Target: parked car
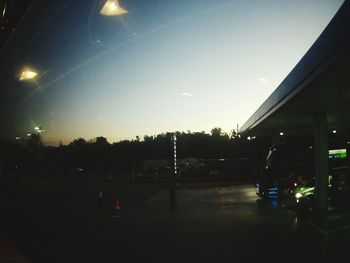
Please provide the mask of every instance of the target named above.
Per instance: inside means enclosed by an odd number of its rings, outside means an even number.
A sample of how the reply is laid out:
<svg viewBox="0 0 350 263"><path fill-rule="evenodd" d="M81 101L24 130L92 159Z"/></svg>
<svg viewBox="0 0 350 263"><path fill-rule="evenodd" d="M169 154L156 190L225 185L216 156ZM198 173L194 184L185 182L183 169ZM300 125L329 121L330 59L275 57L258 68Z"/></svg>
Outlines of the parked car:
<svg viewBox="0 0 350 263"><path fill-rule="evenodd" d="M303 202L313 198L315 182L314 153L312 146L293 147L292 145L282 144L270 148L265 162L260 174L261 176L257 184L257 195L262 198L289 198L292 196L298 203L303 197ZM343 199L341 196L345 196L350 188L349 184L347 148L329 149L329 174L330 185L334 185L330 191L330 196L332 196L332 201ZM340 188L336 190L336 187Z"/></svg>
<svg viewBox="0 0 350 263"><path fill-rule="evenodd" d="M295 148L291 148L289 145L281 144L270 148L263 167L261 167L260 173L260 177L256 183L258 196L264 198L284 198L290 196L290 191L302 183L301 178L306 178L311 179L313 175L313 167L314 163L313 152L309 147Z"/></svg>
<svg viewBox="0 0 350 263"><path fill-rule="evenodd" d="M331 173L328 178L328 197L329 205L333 207L339 207L346 206L350 205L350 184L349 167L344 166L342 167L336 167L331 169ZM315 180L312 180L305 185L297 187L291 191L291 199L295 201L289 204L292 205L300 212L307 212L312 211L315 207Z"/></svg>

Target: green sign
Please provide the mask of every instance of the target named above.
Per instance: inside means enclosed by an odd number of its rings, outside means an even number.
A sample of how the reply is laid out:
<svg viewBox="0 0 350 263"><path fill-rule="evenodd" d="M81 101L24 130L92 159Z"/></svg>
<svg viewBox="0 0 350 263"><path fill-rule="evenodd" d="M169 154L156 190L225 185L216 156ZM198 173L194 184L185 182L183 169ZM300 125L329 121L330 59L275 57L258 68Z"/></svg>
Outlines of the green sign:
<svg viewBox="0 0 350 263"><path fill-rule="evenodd" d="M329 150L329 158L332 159L343 159L347 157L347 150L345 149L332 149L334 150Z"/></svg>

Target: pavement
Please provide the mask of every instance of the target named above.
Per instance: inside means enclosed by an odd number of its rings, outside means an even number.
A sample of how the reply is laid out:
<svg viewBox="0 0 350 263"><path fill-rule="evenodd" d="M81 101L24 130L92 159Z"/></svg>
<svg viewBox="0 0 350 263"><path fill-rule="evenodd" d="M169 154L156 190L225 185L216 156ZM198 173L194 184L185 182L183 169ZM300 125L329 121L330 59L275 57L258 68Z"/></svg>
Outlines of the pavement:
<svg viewBox="0 0 350 263"><path fill-rule="evenodd" d="M24 182L14 184L2 189L0 207L2 214L0 218L1 229L13 246L3 242L1 253L4 262L11 262L11 256L22 254L32 262L200 262L256 261L278 259L288 262L331 259L335 260L346 254L350 236L350 228L344 228L339 231L320 231L311 225L316 222L301 220L294 211L283 208L277 200L267 202L257 199L253 185L201 185L201 187L186 187L179 184L176 189L176 208L170 209L169 188L157 185L101 183L104 199L101 207L96 207L96 180L89 178L76 178L63 181L54 180L40 183ZM111 212L114 192L119 194L121 205L120 219L113 219ZM346 225L349 217L341 217ZM340 226L339 219L335 225Z"/></svg>
<svg viewBox="0 0 350 263"><path fill-rule="evenodd" d="M15 246L11 243L0 233L0 262L3 263L29 263L30 261L23 255L21 253Z"/></svg>

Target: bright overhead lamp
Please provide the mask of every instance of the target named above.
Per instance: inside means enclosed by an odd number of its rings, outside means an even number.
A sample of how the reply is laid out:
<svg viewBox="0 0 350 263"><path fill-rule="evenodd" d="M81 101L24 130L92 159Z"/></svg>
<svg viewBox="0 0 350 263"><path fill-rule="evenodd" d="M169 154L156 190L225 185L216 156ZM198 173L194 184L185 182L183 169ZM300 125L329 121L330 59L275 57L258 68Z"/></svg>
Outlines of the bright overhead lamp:
<svg viewBox="0 0 350 263"><path fill-rule="evenodd" d="M107 0L103 7L102 8L99 13L102 15L107 16L119 16L128 13L128 11L122 7L121 6L119 3L119 0Z"/></svg>
<svg viewBox="0 0 350 263"><path fill-rule="evenodd" d="M38 73L29 69L26 69L22 71L19 79L19 80L23 81L21 80L30 80L35 78L38 74Z"/></svg>

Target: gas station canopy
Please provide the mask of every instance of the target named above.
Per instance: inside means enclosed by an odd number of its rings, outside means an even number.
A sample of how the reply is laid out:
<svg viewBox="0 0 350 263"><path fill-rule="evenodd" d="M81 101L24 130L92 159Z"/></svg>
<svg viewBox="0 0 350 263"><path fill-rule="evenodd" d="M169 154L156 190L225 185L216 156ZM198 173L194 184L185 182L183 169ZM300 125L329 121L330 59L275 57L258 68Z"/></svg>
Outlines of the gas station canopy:
<svg viewBox="0 0 350 263"><path fill-rule="evenodd" d="M240 129L240 133L245 136L264 135L272 136L284 132L290 134L312 134L313 128L314 115L319 113L326 114L328 128L331 130L336 130L348 132L350 129L350 1L345 1L332 20L320 36L300 61L277 88L257 110Z"/></svg>

